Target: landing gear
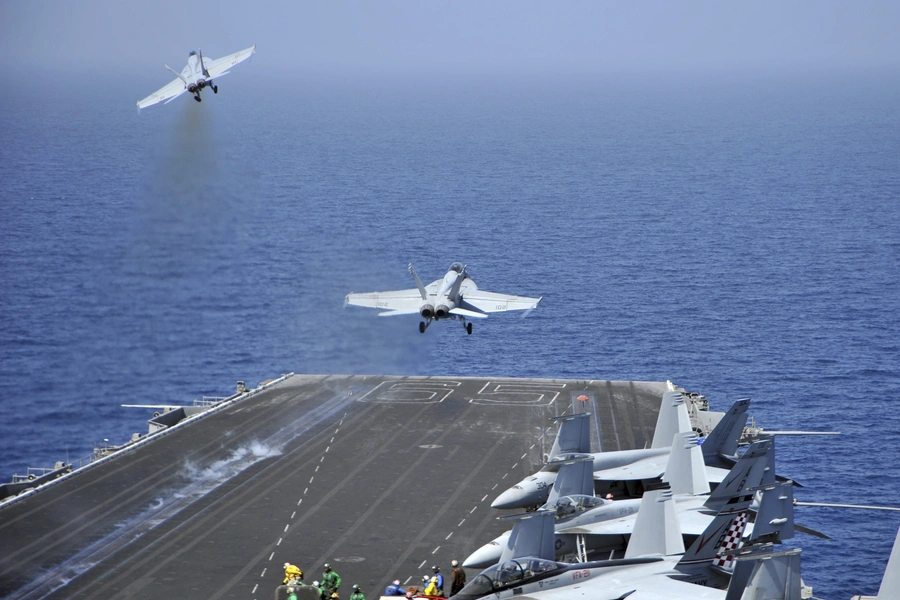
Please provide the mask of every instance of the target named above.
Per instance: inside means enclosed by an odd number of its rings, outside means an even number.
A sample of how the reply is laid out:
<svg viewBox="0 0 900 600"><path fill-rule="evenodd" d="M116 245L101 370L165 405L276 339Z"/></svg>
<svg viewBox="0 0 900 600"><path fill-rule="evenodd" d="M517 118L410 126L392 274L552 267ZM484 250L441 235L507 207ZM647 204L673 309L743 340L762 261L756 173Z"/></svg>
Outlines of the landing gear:
<svg viewBox="0 0 900 600"><path fill-rule="evenodd" d="M209 84L215 95L216 93L217 95L218 90L217 86L210 82Z"/></svg>
<svg viewBox="0 0 900 600"><path fill-rule="evenodd" d="M201 98L200 98L199 94L195 94L194 97L195 101L197 102L201 102Z"/></svg>
<svg viewBox="0 0 900 600"><path fill-rule="evenodd" d="M468 335L470 335L472 334L472 330L473 328L472 323L468 323L467 325L466 323L466 330Z"/></svg>
<svg viewBox="0 0 900 600"><path fill-rule="evenodd" d="M424 333L426 328L426 326L425 322L420 322L419 325L419 329L420 333Z"/></svg>

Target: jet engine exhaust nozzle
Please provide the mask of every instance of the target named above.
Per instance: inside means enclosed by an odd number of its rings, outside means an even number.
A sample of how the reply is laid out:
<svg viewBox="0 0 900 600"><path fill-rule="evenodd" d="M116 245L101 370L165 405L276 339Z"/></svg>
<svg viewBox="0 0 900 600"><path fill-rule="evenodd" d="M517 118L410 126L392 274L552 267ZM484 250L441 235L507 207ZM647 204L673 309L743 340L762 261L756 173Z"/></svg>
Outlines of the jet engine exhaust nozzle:
<svg viewBox="0 0 900 600"><path fill-rule="evenodd" d="M438 318L444 318L448 316L450 312L450 308L445 305L440 305L436 308L435 315Z"/></svg>
<svg viewBox="0 0 900 600"><path fill-rule="evenodd" d="M424 318L428 319L433 317L435 313L434 312L434 308L431 304L426 304L420 308L420 315Z"/></svg>

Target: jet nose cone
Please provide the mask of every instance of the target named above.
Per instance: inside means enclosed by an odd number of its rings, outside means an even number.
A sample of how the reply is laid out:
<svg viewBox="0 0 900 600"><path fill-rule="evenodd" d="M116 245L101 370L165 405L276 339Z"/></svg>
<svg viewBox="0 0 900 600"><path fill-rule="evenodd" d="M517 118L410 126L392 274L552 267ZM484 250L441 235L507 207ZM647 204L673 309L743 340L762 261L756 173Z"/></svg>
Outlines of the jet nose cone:
<svg viewBox="0 0 900 600"><path fill-rule="evenodd" d="M474 568L483 569L495 564L499 561L502 551L501 545L496 542L491 542L486 544L474 552L463 561L462 566L466 568Z"/></svg>
<svg viewBox="0 0 900 600"><path fill-rule="evenodd" d="M532 495L521 486L517 485L508 489L502 493L492 502L491 507L497 509L505 509L524 508L535 504L531 499Z"/></svg>

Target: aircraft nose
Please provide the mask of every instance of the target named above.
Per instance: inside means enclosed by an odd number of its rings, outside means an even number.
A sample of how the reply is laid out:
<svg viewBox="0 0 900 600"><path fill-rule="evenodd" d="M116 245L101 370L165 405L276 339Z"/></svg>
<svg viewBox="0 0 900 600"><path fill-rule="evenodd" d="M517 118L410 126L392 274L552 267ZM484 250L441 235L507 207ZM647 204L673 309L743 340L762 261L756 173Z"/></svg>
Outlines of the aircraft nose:
<svg viewBox="0 0 900 600"><path fill-rule="evenodd" d="M532 497L535 494L526 489L521 483L508 489L502 493L492 502L491 507L497 509L504 509L525 508L536 504Z"/></svg>
<svg viewBox="0 0 900 600"><path fill-rule="evenodd" d="M502 552L502 547L496 540L486 544L474 552L465 559L461 565L465 568L474 568L483 569L498 563Z"/></svg>

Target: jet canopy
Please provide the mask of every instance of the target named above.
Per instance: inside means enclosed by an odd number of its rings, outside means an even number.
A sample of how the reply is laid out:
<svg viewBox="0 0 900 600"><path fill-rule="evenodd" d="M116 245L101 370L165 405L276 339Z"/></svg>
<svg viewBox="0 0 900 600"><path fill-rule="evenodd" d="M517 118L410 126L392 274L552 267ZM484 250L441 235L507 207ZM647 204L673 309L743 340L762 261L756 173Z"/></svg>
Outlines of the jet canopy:
<svg viewBox="0 0 900 600"><path fill-rule="evenodd" d="M458 262L455 262L450 265L449 270L452 271L459 273L462 273L464 269L464 265Z"/></svg>
<svg viewBox="0 0 900 600"><path fill-rule="evenodd" d="M556 502L546 507L556 511L554 519L557 521L564 520L585 511L604 505L608 502L598 497L583 495L561 496Z"/></svg>
<svg viewBox="0 0 900 600"><path fill-rule="evenodd" d="M559 564L553 561L536 558L516 558L496 565L485 570L461 590L458 594L459 598L478 598L515 585L520 585L528 581L541 578L540 576L564 568Z"/></svg>

